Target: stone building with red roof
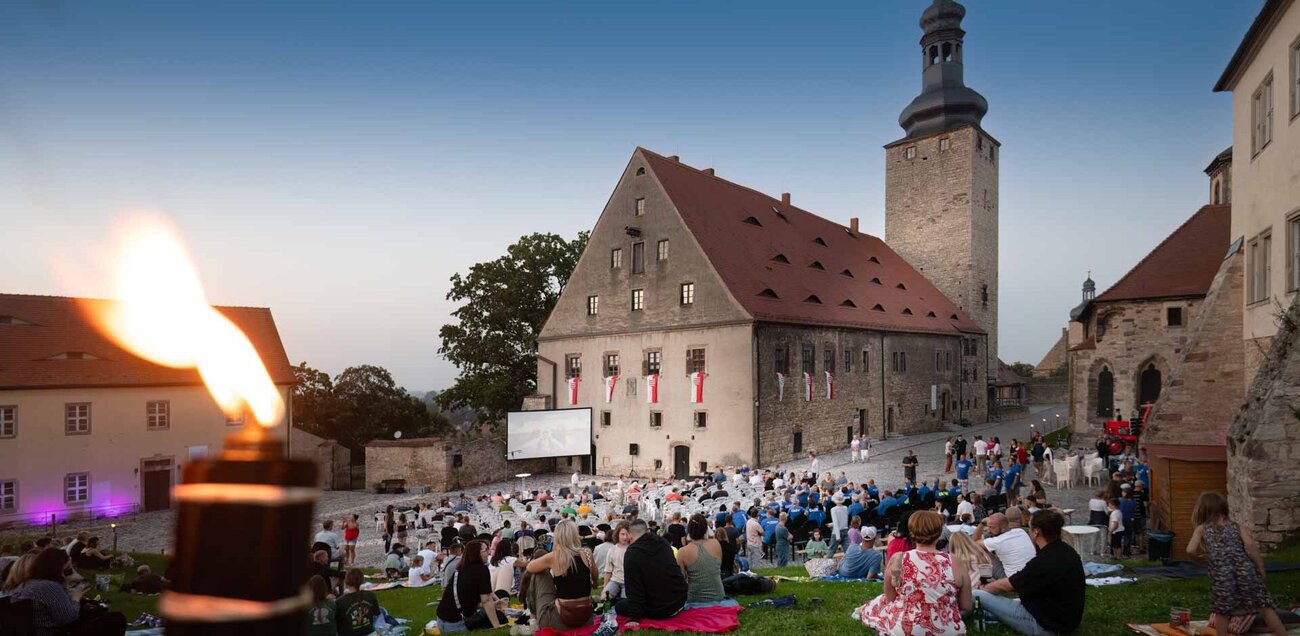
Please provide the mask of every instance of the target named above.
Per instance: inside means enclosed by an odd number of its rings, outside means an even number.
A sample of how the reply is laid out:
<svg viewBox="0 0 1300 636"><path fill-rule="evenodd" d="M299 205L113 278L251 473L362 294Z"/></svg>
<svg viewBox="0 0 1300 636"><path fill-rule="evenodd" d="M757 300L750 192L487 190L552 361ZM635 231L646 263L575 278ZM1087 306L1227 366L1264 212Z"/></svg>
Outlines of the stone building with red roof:
<svg viewBox="0 0 1300 636"><path fill-rule="evenodd" d="M218 450L225 435L243 424L243 418L231 419L215 405L196 370L163 367L137 358L102 335L87 319L86 307L112 301L0 293L0 525L49 522L52 515L59 520L105 516L171 507L170 487L178 481L180 467L189 460ZM287 405L294 375L269 309L247 307L216 308L249 336ZM285 421L270 430L283 437L292 415L286 405Z"/></svg>

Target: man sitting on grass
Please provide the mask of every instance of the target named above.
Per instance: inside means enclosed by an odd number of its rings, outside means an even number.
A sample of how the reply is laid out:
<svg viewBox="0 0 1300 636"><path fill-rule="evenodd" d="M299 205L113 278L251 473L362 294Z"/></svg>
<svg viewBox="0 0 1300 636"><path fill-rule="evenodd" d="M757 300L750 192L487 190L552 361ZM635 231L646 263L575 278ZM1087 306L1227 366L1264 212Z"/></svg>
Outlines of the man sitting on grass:
<svg viewBox="0 0 1300 636"><path fill-rule="evenodd" d="M974 596L984 610L994 614L1005 626L1019 633L1034 636L1073 632L1081 624L1085 601L1085 576L1080 556L1060 539L1065 520L1061 513L1052 509L1041 509L1031 517L1030 534L1038 552L1020 571L1010 577L996 580L975 591ZM1016 592L1020 599L1003 598L997 594Z"/></svg>
<svg viewBox="0 0 1300 636"><path fill-rule="evenodd" d="M625 598L617 600L615 606L617 613L634 621L644 618L663 619L677 614L685 606L687 595L687 585L669 544L659 536L649 531L646 522L637 519L628 526L632 539L624 557ZM636 626L632 623L628 623L633 630Z"/></svg>
<svg viewBox="0 0 1300 636"><path fill-rule="evenodd" d="M878 579L884 562L884 555L873 547L877 533L876 528L872 526L864 526L861 531L861 542L850 545L839 565L838 573L842 577L850 579Z"/></svg>

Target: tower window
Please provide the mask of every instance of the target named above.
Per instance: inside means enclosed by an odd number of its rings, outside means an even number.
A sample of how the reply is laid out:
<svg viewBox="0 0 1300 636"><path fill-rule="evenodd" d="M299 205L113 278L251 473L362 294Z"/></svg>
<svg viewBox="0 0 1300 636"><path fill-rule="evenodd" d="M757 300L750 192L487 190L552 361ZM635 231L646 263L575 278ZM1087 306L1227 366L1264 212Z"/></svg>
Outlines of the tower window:
<svg viewBox="0 0 1300 636"><path fill-rule="evenodd" d="M1183 325L1183 312L1181 307L1170 307L1166 309L1167 317L1167 326L1176 327Z"/></svg>
<svg viewBox="0 0 1300 636"><path fill-rule="evenodd" d="M976 151L983 151L983 141L982 136L976 135Z"/></svg>
<svg viewBox="0 0 1300 636"><path fill-rule="evenodd" d="M946 137L939 140L939 150L942 152L947 152L950 148L951 139Z"/></svg>
<svg viewBox="0 0 1300 636"><path fill-rule="evenodd" d="M916 146L910 146L906 148L905 155L908 160L915 159L916 155Z"/></svg>
<svg viewBox="0 0 1300 636"><path fill-rule="evenodd" d="M952 44L946 42L942 44L942 58L945 63L952 60L953 51Z"/></svg>
<svg viewBox="0 0 1300 636"><path fill-rule="evenodd" d="M588 296L587 301L587 315L593 316L598 314L598 308L599 296Z"/></svg>
<svg viewBox="0 0 1300 636"><path fill-rule="evenodd" d="M981 284L981 300L984 307L987 308L989 300L988 288L988 284Z"/></svg>

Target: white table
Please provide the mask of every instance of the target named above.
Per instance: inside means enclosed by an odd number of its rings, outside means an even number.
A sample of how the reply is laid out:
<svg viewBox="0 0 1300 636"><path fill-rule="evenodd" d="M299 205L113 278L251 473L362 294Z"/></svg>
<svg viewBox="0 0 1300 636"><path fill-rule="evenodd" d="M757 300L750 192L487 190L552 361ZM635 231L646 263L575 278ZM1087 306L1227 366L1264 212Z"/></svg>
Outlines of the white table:
<svg viewBox="0 0 1300 636"><path fill-rule="evenodd" d="M522 473L514 475L521 480L521 490L526 496L528 492L526 488L526 478L531 477L531 473Z"/></svg>
<svg viewBox="0 0 1300 636"><path fill-rule="evenodd" d="M1098 554L1102 546L1103 535L1100 528L1093 526L1071 525L1063 527L1063 540L1070 545L1081 555Z"/></svg>

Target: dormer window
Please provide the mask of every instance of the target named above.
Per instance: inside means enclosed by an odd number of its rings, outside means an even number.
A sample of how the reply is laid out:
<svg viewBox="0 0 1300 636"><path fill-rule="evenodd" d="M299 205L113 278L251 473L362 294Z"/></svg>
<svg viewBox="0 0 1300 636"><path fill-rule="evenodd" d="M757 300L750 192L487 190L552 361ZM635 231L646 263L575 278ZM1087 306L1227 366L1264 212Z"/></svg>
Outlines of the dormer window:
<svg viewBox="0 0 1300 636"><path fill-rule="evenodd" d="M869 281L873 284L878 285L883 285L879 278L875 277L874 277Z"/></svg>
<svg viewBox="0 0 1300 636"><path fill-rule="evenodd" d="M903 282L901 282L896 285L897 290L898 289L903 290L907 290L907 288Z"/></svg>
<svg viewBox="0 0 1300 636"><path fill-rule="evenodd" d="M809 295L803 302L817 304L822 304L822 303L818 296L814 295Z"/></svg>
<svg viewBox="0 0 1300 636"><path fill-rule="evenodd" d="M927 311L926 317L931 318L937 318L936 314L932 311L928 312Z"/></svg>
<svg viewBox="0 0 1300 636"><path fill-rule="evenodd" d="M913 312L909 309L911 308L904 308L901 313L905 315L913 315Z"/></svg>
<svg viewBox="0 0 1300 636"><path fill-rule="evenodd" d="M823 265L818 261L813 261L809 266L810 268L824 271L825 269Z"/></svg>
<svg viewBox="0 0 1300 636"><path fill-rule="evenodd" d="M781 254L776 254L772 259L773 261L785 264L790 264L789 259L785 255Z"/></svg>
<svg viewBox="0 0 1300 636"><path fill-rule="evenodd" d="M0 325L31 325L32 323L16 317L7 315L0 315Z"/></svg>
<svg viewBox="0 0 1300 636"><path fill-rule="evenodd" d="M884 308L881 304L877 304L872 307L873 312L874 311L883 312L886 310Z"/></svg>
<svg viewBox="0 0 1300 636"><path fill-rule="evenodd" d="M917 154L917 150L916 146L908 146L905 151L906 155L906 158L910 160L915 159Z"/></svg>
<svg viewBox="0 0 1300 636"><path fill-rule="evenodd" d="M772 211L779 217L783 220L788 221L786 215L781 212L776 206L772 206Z"/></svg>
<svg viewBox="0 0 1300 636"><path fill-rule="evenodd" d="M858 306L850 299L845 299L840 305L842 307L855 308Z"/></svg>
<svg viewBox="0 0 1300 636"><path fill-rule="evenodd" d="M868 262L878 264L881 262L874 256L871 256L870 258L869 256Z"/></svg>
<svg viewBox="0 0 1300 636"><path fill-rule="evenodd" d="M821 237L817 237L812 241L815 243L822 246L826 246L827 245L825 241Z"/></svg>
<svg viewBox="0 0 1300 636"><path fill-rule="evenodd" d="M854 278L854 275L851 270L847 269L844 269L840 274L849 278Z"/></svg>
<svg viewBox="0 0 1300 636"><path fill-rule="evenodd" d="M766 288L757 294L757 296L765 298L775 299L779 299L779 296L770 288Z"/></svg>
<svg viewBox="0 0 1300 636"><path fill-rule="evenodd" d="M70 351L51 356L46 359L53 360L98 360L101 359L91 354L79 351Z"/></svg>
<svg viewBox="0 0 1300 636"><path fill-rule="evenodd" d="M747 224L753 225L758 227L762 227L762 225L756 217L751 216L744 218L743 222Z"/></svg>

